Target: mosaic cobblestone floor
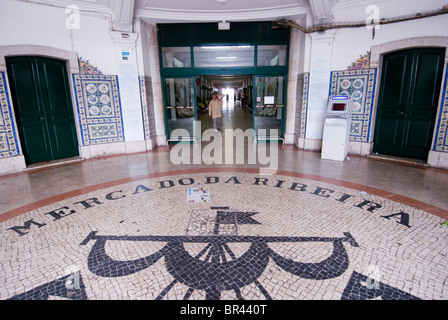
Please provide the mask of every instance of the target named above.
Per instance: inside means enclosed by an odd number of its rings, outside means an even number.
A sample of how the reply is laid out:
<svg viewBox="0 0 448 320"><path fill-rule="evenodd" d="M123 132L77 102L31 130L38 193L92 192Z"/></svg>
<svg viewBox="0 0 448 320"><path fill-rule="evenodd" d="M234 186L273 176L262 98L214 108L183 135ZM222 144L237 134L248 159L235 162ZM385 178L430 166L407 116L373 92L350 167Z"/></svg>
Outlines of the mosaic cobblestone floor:
<svg viewBox="0 0 448 320"><path fill-rule="evenodd" d="M0 223L1 246L0 299L78 299L101 300L119 299L172 300L235 300L239 299L262 300L321 300L406 299L441 300L448 299L448 228L439 217L403 204L362 191L323 182L283 175L265 175L241 172L191 173L180 175L150 178L112 186L53 203ZM211 203L187 204L187 189L202 186L211 193Z"/></svg>

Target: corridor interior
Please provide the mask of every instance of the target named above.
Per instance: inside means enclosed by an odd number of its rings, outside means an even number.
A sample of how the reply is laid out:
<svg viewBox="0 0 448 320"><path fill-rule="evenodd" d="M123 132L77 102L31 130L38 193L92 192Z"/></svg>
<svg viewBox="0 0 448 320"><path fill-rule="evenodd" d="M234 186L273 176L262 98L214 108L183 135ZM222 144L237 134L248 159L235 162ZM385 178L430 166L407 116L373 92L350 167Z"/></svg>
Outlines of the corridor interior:
<svg viewBox="0 0 448 320"><path fill-rule="evenodd" d="M223 132L226 129L241 129L244 131L253 128L253 116L251 111L247 108L242 105L242 102L235 97L235 90L226 88L222 90L224 96L222 100L223 101L222 112L223 114L221 128ZM198 115L198 121L201 121L202 132L206 131L205 130L213 128L213 121L209 116L208 111L202 113ZM227 100L227 94L229 98Z"/></svg>
<svg viewBox="0 0 448 320"><path fill-rule="evenodd" d="M4 221L9 217L18 215L29 210L68 196L73 192L81 193L125 180L133 181L152 174L164 174L200 169L222 171L228 171L237 168L241 170L257 170L267 166L259 162L247 163L247 153L249 148L259 148L259 144L255 144L247 139L244 152L246 157L243 165L235 163L209 164L192 162L173 164L170 152L176 144L169 144L144 153L110 156L92 159L73 159L30 167L24 172L0 176L0 190L9 196L0 198L0 220ZM308 175L313 178L320 179L343 186L347 185L363 191L367 191L395 198L448 219L448 200L446 196L448 183L448 171L431 167L406 163L384 161L369 157L350 155L342 162L321 159L319 152L301 150L292 145L283 145L279 142L278 146L277 171ZM239 98L229 96L228 100L224 97L223 106L222 136L226 134L225 129L240 129L244 131L253 127L253 115L250 109L243 106ZM213 122L206 111L198 115L198 120L201 121L202 133L213 127ZM235 157L237 145L233 144L231 149ZM195 149L195 144L187 144L191 151ZM207 147L207 143L201 143L202 150ZM226 91L226 86L220 91L232 93L232 90Z"/></svg>

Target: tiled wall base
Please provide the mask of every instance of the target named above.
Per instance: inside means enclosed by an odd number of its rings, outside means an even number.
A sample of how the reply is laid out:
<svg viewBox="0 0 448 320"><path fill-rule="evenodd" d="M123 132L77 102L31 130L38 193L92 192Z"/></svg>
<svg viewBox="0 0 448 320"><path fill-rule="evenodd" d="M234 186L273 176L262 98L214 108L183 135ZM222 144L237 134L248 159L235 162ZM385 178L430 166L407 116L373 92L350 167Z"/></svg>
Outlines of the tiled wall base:
<svg viewBox="0 0 448 320"><path fill-rule="evenodd" d="M373 147L373 143L359 142L351 141L350 140L349 145L348 153L351 154L359 155L364 156L371 154Z"/></svg>
<svg viewBox="0 0 448 320"><path fill-rule="evenodd" d="M146 140L145 142L146 146L146 150L153 150L156 146L156 142L154 140L156 139L149 139L151 140Z"/></svg>
<svg viewBox="0 0 448 320"><path fill-rule="evenodd" d="M126 149L126 153L129 154L135 153L146 152L146 145L145 141L131 141L129 142L125 142Z"/></svg>
<svg viewBox="0 0 448 320"><path fill-rule="evenodd" d="M295 139L294 144L296 147L300 149L304 149L304 143L305 139L297 136L295 136Z"/></svg>
<svg viewBox="0 0 448 320"><path fill-rule="evenodd" d="M434 167L448 169L448 153L444 152L432 151L430 151L428 160L428 164Z"/></svg>
<svg viewBox="0 0 448 320"><path fill-rule="evenodd" d="M309 151L320 151L322 148L322 139L313 139L305 138L304 141L303 145L303 149Z"/></svg>
<svg viewBox="0 0 448 320"><path fill-rule="evenodd" d="M296 138L294 141L294 145L301 150L312 151L316 151L320 152L322 148L322 140L318 139ZM427 163L431 166L437 168L448 169L448 153L434 151L430 151ZM371 155L373 147L373 143L369 143L349 141L349 145L348 154L364 156Z"/></svg>
<svg viewBox="0 0 448 320"><path fill-rule="evenodd" d="M322 147L322 139L313 139L301 138L299 137L294 140L294 144L297 148L309 151L321 151ZM370 154L372 150L372 143L354 142L350 140L349 145L348 154L360 155L365 156Z"/></svg>
<svg viewBox="0 0 448 320"><path fill-rule="evenodd" d="M159 135L156 137L157 145L161 146L165 146L167 142L167 136L165 135Z"/></svg>
<svg viewBox="0 0 448 320"><path fill-rule="evenodd" d="M87 159L106 156L126 153L126 149L124 141L119 143L103 144L87 146L84 146L80 148L80 156L83 158Z"/></svg>
<svg viewBox="0 0 448 320"><path fill-rule="evenodd" d="M309 151L321 151L322 147L322 140L320 139L312 139L295 136L294 141L294 145L299 149Z"/></svg>
<svg viewBox="0 0 448 320"><path fill-rule="evenodd" d="M12 173L20 172L26 169L26 165L24 156L14 156L16 157L12 157L0 159L0 175L2 175Z"/></svg>
<svg viewBox="0 0 448 320"><path fill-rule="evenodd" d="M84 146L80 148L80 157L87 159L108 156L122 154L130 154L144 152L148 150L148 141L135 141L133 142L123 142L107 144L92 145L88 146ZM149 146L152 147L152 143L150 143Z"/></svg>
<svg viewBox="0 0 448 320"><path fill-rule="evenodd" d="M296 135L294 134L290 134L286 133L284 134L285 144L293 144L295 143Z"/></svg>
<svg viewBox="0 0 448 320"><path fill-rule="evenodd" d="M150 140L129 142L124 142L84 146L80 147L80 157L86 159L102 157L123 154L131 154L149 151L154 149L156 146L155 138ZM17 157L12 157L0 159L0 175L2 175L21 172L27 169L27 167L24 156L15 156Z"/></svg>
<svg viewBox="0 0 448 320"><path fill-rule="evenodd" d="M299 149L310 151L321 151L322 147L322 139L316 139L298 138L294 143ZM348 154L360 155L365 156L370 154L372 150L372 143L354 142L350 140L349 145Z"/></svg>

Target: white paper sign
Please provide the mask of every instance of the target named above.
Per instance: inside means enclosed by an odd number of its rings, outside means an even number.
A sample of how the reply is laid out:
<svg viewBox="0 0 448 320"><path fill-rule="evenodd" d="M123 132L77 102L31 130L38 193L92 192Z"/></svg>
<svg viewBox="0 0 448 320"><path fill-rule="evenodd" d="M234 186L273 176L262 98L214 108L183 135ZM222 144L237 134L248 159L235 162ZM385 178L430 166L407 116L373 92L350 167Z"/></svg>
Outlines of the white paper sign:
<svg viewBox="0 0 448 320"><path fill-rule="evenodd" d="M267 104L274 104L275 102L275 96L265 96L264 98L264 102L265 106Z"/></svg>
<svg viewBox="0 0 448 320"><path fill-rule="evenodd" d="M187 194L187 204L206 203L211 201L210 193L207 191L201 190L197 188L189 188Z"/></svg>

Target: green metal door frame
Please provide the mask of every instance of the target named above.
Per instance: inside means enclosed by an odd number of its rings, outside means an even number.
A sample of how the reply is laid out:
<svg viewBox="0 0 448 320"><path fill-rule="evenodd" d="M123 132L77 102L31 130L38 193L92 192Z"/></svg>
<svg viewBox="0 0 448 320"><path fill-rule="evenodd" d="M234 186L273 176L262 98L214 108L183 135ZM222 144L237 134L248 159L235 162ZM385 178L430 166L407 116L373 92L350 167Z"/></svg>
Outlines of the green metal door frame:
<svg viewBox="0 0 448 320"><path fill-rule="evenodd" d="M253 127L255 136L256 138L256 134L255 130L256 130L255 122L256 100L256 82L257 78L262 77L282 77L284 78L284 82L283 91L282 93L284 98L284 103L283 103L285 107L282 110L282 117L281 128L279 137L284 139L284 135L286 124L286 113L287 91L287 80L288 82L287 74L268 74L270 75L262 74L256 74L258 75L253 75L254 82L253 91L253 97L254 95L253 104ZM265 140L264 141L274 141L280 140L276 138L278 137L272 137Z"/></svg>
<svg viewBox="0 0 448 320"><path fill-rule="evenodd" d="M290 30L273 30L271 22L241 22L231 24L231 30L227 31L219 31L216 23L186 24L164 24L158 25L159 32L158 36L159 44L159 58L162 81L165 87L166 78L194 78L198 76L204 76L211 75L215 76L226 75L237 75L259 77L273 76L272 77L280 76L284 77L285 81L283 92L285 98L282 119L281 135L283 138L285 128L287 101L287 77L289 66L289 56L290 34ZM252 66L240 67L195 67L194 48L202 46L254 46L254 60ZM277 45L286 46L285 65L275 66L257 66L259 47L265 45ZM164 67L162 48L179 47L189 48L185 53L190 53L190 67ZM169 134L168 118L165 113L165 120L167 135L169 138ZM163 89L165 107L167 105L166 88ZM195 96L195 120L197 120L197 102ZM197 97L196 84L194 90ZM255 105L252 106L254 111Z"/></svg>
<svg viewBox="0 0 448 320"><path fill-rule="evenodd" d="M194 97L193 96L194 112L194 121L197 121L198 114L197 113L197 94L195 82L195 76L163 76L162 78L163 92L163 97L165 113L165 129L168 140L170 139L170 135L168 113L169 111L167 107L168 105L168 99L166 89L166 80L169 79L191 79L193 83ZM197 137L197 127L193 133L194 135L193 139Z"/></svg>

